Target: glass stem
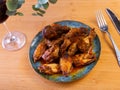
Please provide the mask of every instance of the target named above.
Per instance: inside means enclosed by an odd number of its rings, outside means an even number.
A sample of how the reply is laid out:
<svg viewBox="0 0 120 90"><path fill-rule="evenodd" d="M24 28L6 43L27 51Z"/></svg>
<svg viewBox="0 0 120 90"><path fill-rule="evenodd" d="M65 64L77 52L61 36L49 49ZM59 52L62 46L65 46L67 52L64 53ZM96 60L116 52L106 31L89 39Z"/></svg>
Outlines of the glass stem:
<svg viewBox="0 0 120 90"><path fill-rule="evenodd" d="M12 35L12 34L7 26L5 22L3 22L3 24L6 30L9 34L11 37Z"/></svg>

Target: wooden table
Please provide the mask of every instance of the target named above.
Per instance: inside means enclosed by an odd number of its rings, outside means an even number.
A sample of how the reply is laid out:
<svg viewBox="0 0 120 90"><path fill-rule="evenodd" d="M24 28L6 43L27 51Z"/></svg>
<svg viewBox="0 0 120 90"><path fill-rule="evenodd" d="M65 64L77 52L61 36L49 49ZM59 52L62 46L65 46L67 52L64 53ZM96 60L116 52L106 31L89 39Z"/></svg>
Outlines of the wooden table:
<svg viewBox="0 0 120 90"><path fill-rule="evenodd" d="M27 38L27 40L26 44L21 50L13 52L3 49L0 41L0 90L120 90L120 68L117 63L115 55L114 50L111 43L106 34L103 34L99 29L97 25L95 14L97 10L101 9L103 12L109 26L109 30L116 43L119 48L120 46L120 37L118 33L111 22L105 11L106 6L107 7L111 8L120 18L120 1L118 0L58 0L58 2L54 5L50 4L50 6L47 11L44 17L36 17L31 15L31 13L33 13L31 6L36 3L37 0L26 0L26 2L20 10L24 13L24 16L22 17L17 16L9 18L6 23L11 30L17 30L22 32L26 34ZM101 54L98 62L94 68L90 71L88 75L87 75L83 78L74 82L68 83L55 83L47 80L38 75L33 69L29 61L29 57L28 55L29 51L29 47L33 38L44 26L60 20L76 20L84 23L96 29L96 33L97 33L100 39L101 43ZM0 34L1 32L0 38L1 42L3 37L6 33L5 29L2 24L0 26Z"/></svg>

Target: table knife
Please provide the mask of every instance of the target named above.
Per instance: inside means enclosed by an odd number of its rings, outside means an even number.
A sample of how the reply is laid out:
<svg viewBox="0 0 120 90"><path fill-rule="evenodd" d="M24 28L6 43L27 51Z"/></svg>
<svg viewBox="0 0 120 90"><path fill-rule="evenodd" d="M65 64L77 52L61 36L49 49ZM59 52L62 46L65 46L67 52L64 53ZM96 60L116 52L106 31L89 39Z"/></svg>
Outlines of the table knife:
<svg viewBox="0 0 120 90"><path fill-rule="evenodd" d="M106 11L111 20L118 32L120 35L120 22L116 15L113 13L113 11L107 8L106 7Z"/></svg>

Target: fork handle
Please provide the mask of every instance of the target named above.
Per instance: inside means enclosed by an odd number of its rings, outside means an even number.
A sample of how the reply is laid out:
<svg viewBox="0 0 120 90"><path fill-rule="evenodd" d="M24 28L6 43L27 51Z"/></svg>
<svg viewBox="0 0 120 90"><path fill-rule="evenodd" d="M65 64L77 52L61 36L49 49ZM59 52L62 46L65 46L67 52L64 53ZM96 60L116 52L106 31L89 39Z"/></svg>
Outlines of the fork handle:
<svg viewBox="0 0 120 90"><path fill-rule="evenodd" d="M107 32L108 35L114 47L116 55L118 61L119 67L120 65L120 52L118 48L113 39L109 32Z"/></svg>

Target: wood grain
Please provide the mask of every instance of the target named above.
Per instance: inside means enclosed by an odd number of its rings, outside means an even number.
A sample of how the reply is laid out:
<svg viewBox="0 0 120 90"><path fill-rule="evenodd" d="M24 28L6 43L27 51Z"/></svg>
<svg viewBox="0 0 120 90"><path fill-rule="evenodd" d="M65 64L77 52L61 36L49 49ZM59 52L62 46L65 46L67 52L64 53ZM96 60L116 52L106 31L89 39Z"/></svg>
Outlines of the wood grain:
<svg viewBox="0 0 120 90"><path fill-rule="evenodd" d="M120 0L58 0L58 1L55 5L50 4L50 6L43 17L36 17L31 15L33 11L31 7L32 5L36 3L36 0L26 0L26 2L20 10L24 13L23 17L16 16L12 17L9 17L9 18L6 22L11 31L16 30L20 31L26 34L27 38L27 42L25 46L20 50L15 52L11 52L6 50L2 48L1 43L3 37L6 33L5 29L1 23L0 28L0 34L1 32L0 39L0 90L120 90L120 69L117 63L115 55L114 50L110 41L106 34L102 33L99 29L96 21L95 14L96 10L101 9L103 12L109 26L109 30L116 43L119 48L120 46L120 37L118 33L115 29L108 16L105 11L105 8L111 8L120 18ZM62 20L66 20L64 19L72 20L76 20L84 23L96 29L96 33L97 33L100 39L101 43L101 54L98 62L94 68L90 71L90 73L83 78L74 82L68 83L55 83L47 80L38 75L32 68L30 63L28 54L29 52L29 47L34 36L45 26L54 22Z"/></svg>

